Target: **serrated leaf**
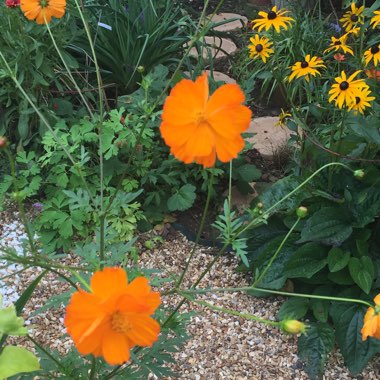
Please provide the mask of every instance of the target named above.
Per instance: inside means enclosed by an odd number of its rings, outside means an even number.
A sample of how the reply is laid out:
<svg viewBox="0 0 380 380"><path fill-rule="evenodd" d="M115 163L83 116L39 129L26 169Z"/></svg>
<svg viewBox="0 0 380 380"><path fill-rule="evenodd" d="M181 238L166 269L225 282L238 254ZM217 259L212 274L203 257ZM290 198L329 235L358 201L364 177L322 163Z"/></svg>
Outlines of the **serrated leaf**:
<svg viewBox="0 0 380 380"><path fill-rule="evenodd" d="M5 379L9 377L17 374L36 371L40 369L39 361L35 355L24 348L11 346L6 346L3 350L0 355L0 379Z"/></svg>
<svg viewBox="0 0 380 380"><path fill-rule="evenodd" d="M327 259L330 272L337 272L346 267L350 259L350 252L344 252L342 249L334 247L329 251Z"/></svg>
<svg viewBox="0 0 380 380"><path fill-rule="evenodd" d="M175 210L183 211L189 208L193 205L194 202L196 197L196 192L195 194L196 188L192 185L189 184L182 186L178 192L170 197L167 202L167 204L169 211L177 211Z"/></svg>
<svg viewBox="0 0 380 380"><path fill-rule="evenodd" d="M279 311L278 312L277 316L279 320L292 319L299 319L303 318L306 314L309 307L309 300L305 298L299 298L295 297L289 299L283 303Z"/></svg>
<svg viewBox="0 0 380 380"><path fill-rule="evenodd" d="M359 259L357 258L351 258L349 261L349 271L352 278L357 285L368 295L371 289L374 279L374 269L373 262L371 258L367 256L364 256Z"/></svg>
<svg viewBox="0 0 380 380"><path fill-rule="evenodd" d="M261 172L255 165L251 164L246 164L237 168L236 170L238 174L241 178L244 181L248 183L258 180L261 176Z"/></svg>
<svg viewBox="0 0 380 380"><path fill-rule="evenodd" d="M365 306L353 304L341 303L337 303L332 307L330 312L334 321L336 332L336 339L347 366L352 374L355 375L359 374L365 367L370 359L380 352L380 340L369 338L365 341L363 341L361 331L364 321L364 315L367 309Z"/></svg>
<svg viewBox="0 0 380 380"><path fill-rule="evenodd" d="M333 348L335 340L334 337L334 331L332 327L325 323L318 323L316 324L311 324L307 330L306 334L301 335L298 340L298 355L301 361L305 363L305 370L312 380L315 379L319 379L323 372L327 357Z"/></svg>
<svg viewBox="0 0 380 380"><path fill-rule="evenodd" d="M339 245L345 241L352 233L353 229L344 212L338 207L324 207L312 215L307 221L301 232L301 238L297 243L301 243L309 241L320 242L327 245Z"/></svg>
<svg viewBox="0 0 380 380"><path fill-rule="evenodd" d="M284 270L284 275L289 278L303 277L304 278L311 278L314 274L318 272L326 266L327 262L326 255L327 257L327 248L320 245L316 243L308 243L297 249L286 264Z"/></svg>

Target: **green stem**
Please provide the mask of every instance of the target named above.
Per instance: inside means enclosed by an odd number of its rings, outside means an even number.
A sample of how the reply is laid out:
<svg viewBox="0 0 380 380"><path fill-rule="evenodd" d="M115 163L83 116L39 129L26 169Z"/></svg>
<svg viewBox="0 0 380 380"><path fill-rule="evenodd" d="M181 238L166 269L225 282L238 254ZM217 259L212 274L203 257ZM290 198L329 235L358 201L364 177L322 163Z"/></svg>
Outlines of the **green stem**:
<svg viewBox="0 0 380 380"><path fill-rule="evenodd" d="M27 335L27 338L47 356L62 370L62 374L66 374L66 369L64 365L63 365L51 354L40 344L33 338L29 335Z"/></svg>
<svg viewBox="0 0 380 380"><path fill-rule="evenodd" d="M178 294L180 294L186 298L190 301L196 304L204 306L212 310L222 312L231 315L258 322L263 323L267 325L279 327L281 326L281 322L279 322L273 321L258 317L254 315L246 313L237 312L237 311L221 307L216 306L204 301L195 300L188 296L184 293L182 292L178 292Z"/></svg>
<svg viewBox="0 0 380 380"><path fill-rule="evenodd" d="M282 249L284 245L301 219L302 218L298 218L286 235L282 241L278 248L261 274L259 276L254 282L251 287L255 287L263 278L267 272Z"/></svg>
<svg viewBox="0 0 380 380"><path fill-rule="evenodd" d="M95 379L96 371L96 360L94 356L92 356L91 359L91 368L89 376L89 380L93 380Z"/></svg>
<svg viewBox="0 0 380 380"><path fill-rule="evenodd" d="M273 290L254 287L239 287L235 288L216 288L200 289L196 289L180 290L180 293L189 294L200 294L224 292L250 292L255 291L263 293L295 297L305 298L318 299L330 301L343 302L357 303L362 304L368 307L372 307L374 306L365 301L358 299L347 298L326 296L307 294L286 292Z"/></svg>
<svg viewBox="0 0 380 380"><path fill-rule="evenodd" d="M67 72L67 73L75 88L81 98L87 109L92 119L94 119L94 116L90 107L81 90L75 80L72 74L70 69L67 64L60 50L57 45L54 37L48 24L45 18L45 24L47 28L49 34L55 48Z"/></svg>
<svg viewBox="0 0 380 380"><path fill-rule="evenodd" d="M185 267L181 274L181 275L176 285L177 289L178 288L180 287L189 268L191 262L195 254L201 235L203 231L208 211L211 197L212 189L214 175L212 171L209 177L208 185L208 189L205 207L203 213L198 231L196 237L196 238L191 251Z"/></svg>
<svg viewBox="0 0 380 380"><path fill-rule="evenodd" d="M336 162L326 164L320 168L311 175L297 187L268 209L260 216L261 221L262 220L270 216L270 213L276 209L279 205L289 198L298 191L309 182L322 171L327 168L331 166L340 166L352 172L351 168L344 164ZM250 228L254 225L258 223L256 218L249 223L233 237L234 239Z"/></svg>

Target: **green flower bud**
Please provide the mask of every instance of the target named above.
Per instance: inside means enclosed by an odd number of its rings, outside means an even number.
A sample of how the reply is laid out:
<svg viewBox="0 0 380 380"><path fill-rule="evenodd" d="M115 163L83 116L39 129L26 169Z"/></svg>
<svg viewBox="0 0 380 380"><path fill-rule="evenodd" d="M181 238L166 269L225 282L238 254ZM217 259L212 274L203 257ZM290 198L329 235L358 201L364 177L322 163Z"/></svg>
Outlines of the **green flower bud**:
<svg viewBox="0 0 380 380"><path fill-rule="evenodd" d="M296 213L298 217L302 219L306 217L308 214L308 209L306 207L302 206L301 206L297 209Z"/></svg>
<svg viewBox="0 0 380 380"><path fill-rule="evenodd" d="M144 66L141 65L137 67L137 71L140 73L144 73L145 69Z"/></svg>
<svg viewBox="0 0 380 380"><path fill-rule="evenodd" d="M354 173L354 177L357 179L363 179L365 175L365 172L361 169L357 170L355 170Z"/></svg>
<svg viewBox="0 0 380 380"><path fill-rule="evenodd" d="M282 320L281 326L282 330L288 333L293 334L305 333L306 329L306 325L304 323L297 320L284 320L283 322Z"/></svg>
<svg viewBox="0 0 380 380"><path fill-rule="evenodd" d="M263 203L261 202L260 202L255 206L260 209L264 207Z"/></svg>

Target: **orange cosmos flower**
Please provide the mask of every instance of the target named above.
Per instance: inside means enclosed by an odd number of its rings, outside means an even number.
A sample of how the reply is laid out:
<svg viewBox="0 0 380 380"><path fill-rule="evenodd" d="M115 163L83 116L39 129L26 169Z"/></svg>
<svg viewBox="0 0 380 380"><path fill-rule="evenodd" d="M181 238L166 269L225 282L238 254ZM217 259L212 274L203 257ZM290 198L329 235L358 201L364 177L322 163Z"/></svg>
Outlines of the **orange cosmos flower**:
<svg viewBox="0 0 380 380"><path fill-rule="evenodd" d="M62 18L65 13L66 4L66 0L21 0L21 9L27 19L32 20L36 20L37 24L44 24L45 22L49 23L53 17Z"/></svg>
<svg viewBox="0 0 380 380"><path fill-rule="evenodd" d="M380 294L374 298L375 305L377 306L368 308L364 318L364 324L362 330L361 329L362 335L362 339L363 341L367 340L368 336L380 339Z"/></svg>
<svg viewBox="0 0 380 380"><path fill-rule="evenodd" d="M83 355L91 354L96 357L103 356L106 362L112 365L119 365L129 360L130 356L130 349L136 345L143 346L151 346L158 338L160 326L151 316L160 304L160 297L158 292L152 292L147 279L143 277L138 277L129 284L124 269L115 267L95 272L91 279L91 294L80 289L74 293L67 308L64 323L78 350Z"/></svg>
<svg viewBox="0 0 380 380"><path fill-rule="evenodd" d="M160 130L163 138L175 157L187 164L195 162L209 168L215 164L216 155L221 162L228 162L237 156L244 146L244 141L241 135L249 126L251 120L252 112L243 104L245 97L239 86L235 84L226 84L221 86L209 97L208 75L204 74L197 78L195 82L185 79L176 84L167 98L164 105Z"/></svg>

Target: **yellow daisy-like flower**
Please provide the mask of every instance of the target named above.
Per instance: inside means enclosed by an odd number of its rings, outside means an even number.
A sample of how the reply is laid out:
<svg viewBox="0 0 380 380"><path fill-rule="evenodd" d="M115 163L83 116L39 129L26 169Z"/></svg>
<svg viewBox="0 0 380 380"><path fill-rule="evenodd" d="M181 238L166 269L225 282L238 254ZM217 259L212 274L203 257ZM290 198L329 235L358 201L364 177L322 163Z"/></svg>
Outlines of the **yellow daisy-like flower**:
<svg viewBox="0 0 380 380"><path fill-rule="evenodd" d="M373 59L375 67L380 61L380 44L372 46L370 49L369 49L364 52L364 56L366 65L368 65L371 60Z"/></svg>
<svg viewBox="0 0 380 380"><path fill-rule="evenodd" d="M23 13L25 17L29 20L36 20L37 24L50 23L52 17L58 18L62 18L64 16L66 7L66 0L21 0L20 6Z"/></svg>
<svg viewBox="0 0 380 380"><path fill-rule="evenodd" d="M375 98L374 96L370 96L371 92L369 88L363 88L360 92L355 98L355 101L351 103L352 104L348 107L348 111L353 110L356 115L359 111L359 113L364 114L364 112L365 108L370 107L372 106L370 105L372 104L368 103L376 99Z"/></svg>
<svg viewBox="0 0 380 380"><path fill-rule="evenodd" d="M284 28L286 30L290 27L292 22L296 20L292 18L284 15L290 12L283 9L276 10L278 9L275 5L271 11L267 12L261 11L258 13L261 18L252 21L253 25L253 29L258 28L259 33L263 28L267 31L273 26L278 34L280 32L280 28Z"/></svg>
<svg viewBox="0 0 380 380"><path fill-rule="evenodd" d="M357 75L362 71L358 70L349 77L347 78L346 74L343 70L340 77L335 78L336 83L332 85L332 87L329 92L329 102L335 101L335 103L339 108L343 108L344 103L348 108L356 101L356 97L360 97L362 90L368 88L368 86L363 79L354 80Z"/></svg>
<svg viewBox="0 0 380 380"><path fill-rule="evenodd" d="M255 36L250 38L251 43L248 47L250 51L250 58L258 58L260 57L265 64L269 55L274 53L273 49L271 49L272 43L270 40L264 37L260 37L256 34Z"/></svg>
<svg viewBox="0 0 380 380"><path fill-rule="evenodd" d="M310 57L310 55L306 55L305 60L301 62L296 62L292 67L291 65L292 72L289 78L289 83L295 78L299 78L305 76L306 81L309 81L310 78L309 75L315 76L321 74L317 69L326 67L322 59L317 57Z"/></svg>
<svg viewBox="0 0 380 380"><path fill-rule="evenodd" d="M283 128L285 125L286 127L286 119L292 116L291 114L286 112L281 108L281 112L278 117L279 117L279 120L276 124L275 122L275 126L279 126Z"/></svg>
<svg viewBox="0 0 380 380"><path fill-rule="evenodd" d="M373 28L376 28L377 25L380 24L380 10L374 12L374 16L371 18L370 25L372 25Z"/></svg>
<svg viewBox="0 0 380 380"><path fill-rule="evenodd" d="M352 29L345 34L346 37L352 36L357 37L359 36L361 29L360 27L356 27Z"/></svg>
<svg viewBox="0 0 380 380"><path fill-rule="evenodd" d="M333 35L331 38L331 42L329 47L325 50L324 49L324 53L329 53L327 52L333 51L337 52L337 51L341 50L345 53L350 53L348 54L354 55L353 51L346 43L347 38L347 34L346 34L339 38L335 38Z"/></svg>
<svg viewBox="0 0 380 380"><path fill-rule="evenodd" d="M351 10L347 11L340 20L342 23L347 33L348 32L359 24L363 24L364 22L364 17L362 14L364 10L364 5L358 8L357 9L355 2L351 3Z"/></svg>

